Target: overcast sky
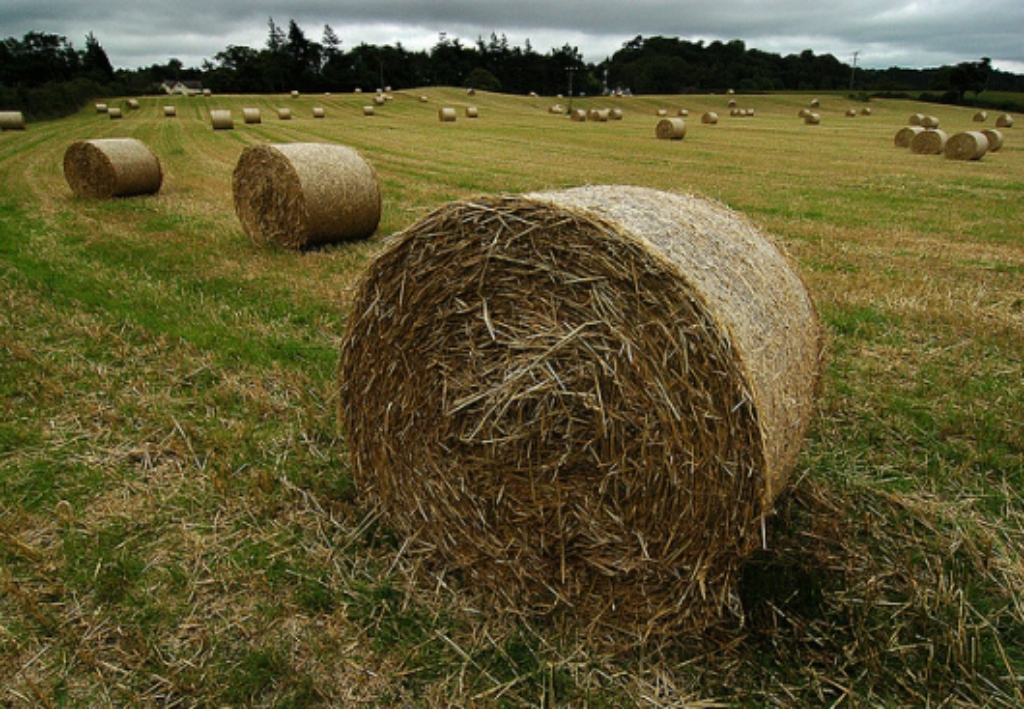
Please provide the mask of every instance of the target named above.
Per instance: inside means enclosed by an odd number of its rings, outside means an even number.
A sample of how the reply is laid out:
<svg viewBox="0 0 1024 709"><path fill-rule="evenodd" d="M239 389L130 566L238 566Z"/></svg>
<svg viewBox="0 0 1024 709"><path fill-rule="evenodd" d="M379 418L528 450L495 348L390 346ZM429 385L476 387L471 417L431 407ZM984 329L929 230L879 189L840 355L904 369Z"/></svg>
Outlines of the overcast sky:
<svg viewBox="0 0 1024 709"><path fill-rule="evenodd" d="M578 48L588 62L600 62L635 36L674 36L693 41L743 40L748 47L785 55L811 49L817 54L832 54L845 63L852 63L856 51L858 66L876 68L899 67L924 68L990 57L997 68L1024 74L1024 0L119 0L0 0L0 37L22 37L28 30L63 35L77 48L84 49L86 33L93 32L116 68L135 68L179 59L188 67L197 66L231 44L260 48L266 44L269 17L285 29L293 18L309 40L320 42L325 24L330 24L347 50L361 43L401 45L410 50L430 49L443 33L468 45L493 33L506 35L512 45L524 46L527 39L540 54L567 43Z"/></svg>

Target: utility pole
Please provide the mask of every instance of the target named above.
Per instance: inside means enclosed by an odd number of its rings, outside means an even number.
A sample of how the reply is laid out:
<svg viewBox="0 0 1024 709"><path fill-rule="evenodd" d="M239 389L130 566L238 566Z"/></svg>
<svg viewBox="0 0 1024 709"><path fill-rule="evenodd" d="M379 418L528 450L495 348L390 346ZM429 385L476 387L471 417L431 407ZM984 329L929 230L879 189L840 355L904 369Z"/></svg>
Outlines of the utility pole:
<svg viewBox="0 0 1024 709"><path fill-rule="evenodd" d="M855 51L853 54L853 63L851 68L851 72L850 85L849 89L852 93L854 86L854 78L855 72L857 65L857 60L859 55L859 51Z"/></svg>

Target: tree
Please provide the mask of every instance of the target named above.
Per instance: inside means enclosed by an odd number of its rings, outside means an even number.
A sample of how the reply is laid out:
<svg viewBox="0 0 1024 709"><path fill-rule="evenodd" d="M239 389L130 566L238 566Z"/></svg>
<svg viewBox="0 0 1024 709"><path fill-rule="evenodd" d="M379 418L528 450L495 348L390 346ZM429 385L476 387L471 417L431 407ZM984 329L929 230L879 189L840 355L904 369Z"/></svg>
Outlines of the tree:
<svg viewBox="0 0 1024 709"><path fill-rule="evenodd" d="M89 32L86 36L86 45L82 61L82 66L85 72L98 81L110 81L114 76L114 70L105 51L93 33Z"/></svg>

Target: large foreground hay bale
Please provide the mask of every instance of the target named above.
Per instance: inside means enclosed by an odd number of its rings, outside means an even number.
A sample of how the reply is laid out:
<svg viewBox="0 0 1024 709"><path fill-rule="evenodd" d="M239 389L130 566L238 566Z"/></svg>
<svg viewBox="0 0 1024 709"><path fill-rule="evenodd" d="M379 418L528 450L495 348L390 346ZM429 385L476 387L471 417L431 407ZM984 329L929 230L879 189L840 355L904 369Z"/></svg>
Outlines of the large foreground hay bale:
<svg viewBox="0 0 1024 709"><path fill-rule="evenodd" d="M981 131L986 137L989 143L989 152L997 152L1002 148L1004 141L1004 135L998 130L989 128Z"/></svg>
<svg viewBox="0 0 1024 709"><path fill-rule="evenodd" d="M232 114L229 109L212 109L209 113L213 130L232 130L234 126Z"/></svg>
<svg viewBox="0 0 1024 709"><path fill-rule="evenodd" d="M812 411L820 371L821 337L814 307L803 283L779 249L746 220L712 200L635 187L601 186L519 196L488 196L444 206L396 236L365 272L354 299L340 352L340 412L359 492L408 543L403 549L432 556L443 573L456 569L497 603L527 613L562 607L597 627L640 633L700 628L722 617L742 559L762 543L761 527L790 474Z"/></svg>
<svg viewBox="0 0 1024 709"><path fill-rule="evenodd" d="M908 148L916 135L924 131L925 129L918 125L916 126L906 126L897 131L894 137L894 146L901 148Z"/></svg>
<svg viewBox="0 0 1024 709"><path fill-rule="evenodd" d="M262 119L260 109L253 107L243 108L243 119L245 124L262 124Z"/></svg>
<svg viewBox="0 0 1024 709"><path fill-rule="evenodd" d="M1012 115L1008 114L1002 114L998 116L995 122L995 127L1000 128L1012 128L1014 121Z"/></svg>
<svg viewBox="0 0 1024 709"><path fill-rule="evenodd" d="M260 246L272 244L295 249L369 237L376 230L381 214L381 194L375 171L354 149L336 144L294 143L288 144L250 146L243 151L233 172L232 185L236 214L249 237Z"/></svg>
<svg viewBox="0 0 1024 709"><path fill-rule="evenodd" d="M63 160L63 169L66 181L74 194L81 197L103 199L144 194L153 194L159 191L163 178L161 165L155 154L142 142L133 138L111 138L74 142L66 149Z"/></svg>
<svg viewBox="0 0 1024 709"><path fill-rule="evenodd" d="M911 140L909 147L911 152L918 154L939 154L943 152L948 137L946 132L940 129L926 129L916 134Z"/></svg>
<svg viewBox="0 0 1024 709"><path fill-rule="evenodd" d="M944 148L944 154L946 158L960 160L980 160L988 152L989 146L988 138L981 131L965 131L953 135L946 142Z"/></svg>
<svg viewBox="0 0 1024 709"><path fill-rule="evenodd" d="M686 129L686 125L684 119L679 117L671 117L659 120L656 126L656 136L658 139L675 140L681 140L685 137Z"/></svg>
<svg viewBox="0 0 1024 709"><path fill-rule="evenodd" d="M24 130L26 127L24 117L21 111L0 111L0 131L17 130Z"/></svg>

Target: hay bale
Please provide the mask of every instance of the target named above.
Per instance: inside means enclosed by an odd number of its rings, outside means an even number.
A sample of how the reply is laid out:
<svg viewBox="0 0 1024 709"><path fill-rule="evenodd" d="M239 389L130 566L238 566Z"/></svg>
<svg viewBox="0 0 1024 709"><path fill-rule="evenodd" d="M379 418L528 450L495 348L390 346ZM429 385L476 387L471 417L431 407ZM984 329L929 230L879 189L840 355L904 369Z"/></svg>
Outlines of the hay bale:
<svg viewBox="0 0 1024 709"><path fill-rule="evenodd" d="M845 115L848 117L856 117L858 114L856 110L852 108L846 110Z"/></svg>
<svg viewBox="0 0 1024 709"><path fill-rule="evenodd" d="M165 105L163 108L163 112L165 117L176 117L177 113L176 112L176 107L172 105Z"/></svg>
<svg viewBox="0 0 1024 709"><path fill-rule="evenodd" d="M655 112L658 117L667 117L668 115L668 110L666 109L659 109Z"/></svg>
<svg viewBox="0 0 1024 709"><path fill-rule="evenodd" d="M548 108L548 114L561 115L565 113L565 108L560 104L554 104Z"/></svg>
<svg viewBox="0 0 1024 709"><path fill-rule="evenodd" d="M672 140L682 140L686 132L686 127L684 119L679 117L670 117L659 120L656 126L656 136L659 139Z"/></svg>
<svg viewBox="0 0 1024 709"><path fill-rule="evenodd" d="M804 123L807 125L820 125L820 114L815 112L809 112L804 118Z"/></svg>
<svg viewBox="0 0 1024 709"><path fill-rule="evenodd" d="M470 87L467 91L467 95L470 96L474 96L477 94L476 93L475 89L471 88Z"/></svg>
<svg viewBox="0 0 1024 709"><path fill-rule="evenodd" d="M430 554L443 571L462 570L465 581L489 592L496 603L525 613L564 608L600 633L613 628L639 635L704 627L722 616L741 561L762 543L761 526L787 482L811 416L821 360L821 332L808 291L781 251L749 222L716 201L636 187L598 186L519 196L488 196L444 206L397 235L365 272L354 298L341 347L339 411L358 492L408 544L403 550Z"/></svg>
<svg viewBox="0 0 1024 709"><path fill-rule="evenodd" d="M608 122L610 115L610 109L593 109L588 116L589 120L597 122Z"/></svg>
<svg viewBox="0 0 1024 709"><path fill-rule="evenodd" d="M111 120L118 120L122 119L123 115L121 109L116 107L109 107L107 113Z"/></svg>
<svg viewBox="0 0 1024 709"><path fill-rule="evenodd" d="M988 116L987 112L982 110L983 111L977 111L973 116L973 122L985 122Z"/></svg>
<svg viewBox="0 0 1024 709"><path fill-rule="evenodd" d="M129 99L125 102L129 110L138 110L140 107L140 102L136 99Z"/></svg>
<svg viewBox="0 0 1024 709"><path fill-rule="evenodd" d="M104 114L108 113L109 108L106 103L95 103L95 109L97 114Z"/></svg>
<svg viewBox="0 0 1024 709"><path fill-rule="evenodd" d="M910 145L914 137L919 133L924 131L925 129L919 126L906 126L898 130L894 138L895 147L902 148L908 148Z"/></svg>
<svg viewBox="0 0 1024 709"><path fill-rule="evenodd" d="M923 121L925 118L924 114L919 113L915 113L910 116L908 120L908 125L913 126L921 126Z"/></svg>
<svg viewBox="0 0 1024 709"><path fill-rule="evenodd" d="M283 120L291 120L292 116L290 108L280 107L277 110L278 119Z"/></svg>
<svg viewBox="0 0 1024 709"><path fill-rule="evenodd" d="M243 119L245 124L261 124L262 121L260 109L252 107L247 107L243 109Z"/></svg>
<svg viewBox="0 0 1024 709"><path fill-rule="evenodd" d="M621 108L614 108L610 110L609 119L618 121L623 119L623 112Z"/></svg>
<svg viewBox="0 0 1024 709"><path fill-rule="evenodd" d="M313 119L325 119L325 109L322 107L313 107Z"/></svg>
<svg viewBox="0 0 1024 709"><path fill-rule="evenodd" d="M869 107L863 107L861 110L861 115L866 116L870 116L872 113L872 109Z"/></svg>
<svg viewBox="0 0 1024 709"><path fill-rule="evenodd" d="M212 92L209 88L204 88L201 93L203 97L208 97L212 96Z"/></svg>
<svg viewBox="0 0 1024 709"><path fill-rule="evenodd" d="M425 95L421 95L420 97L419 95L419 102L422 103L427 103L429 102L429 98Z"/></svg>
<svg viewBox="0 0 1024 709"><path fill-rule="evenodd" d="M702 124L711 124L709 125L717 124L719 119L717 112L707 112L702 115L701 120Z"/></svg>
<svg viewBox="0 0 1024 709"><path fill-rule="evenodd" d="M386 99L383 94L378 94L374 96L374 105L383 105L386 103Z"/></svg>
<svg viewBox="0 0 1024 709"><path fill-rule="evenodd" d="M689 116L689 110L687 109L678 109L677 114L678 118L679 117L685 118Z"/></svg>
<svg viewBox="0 0 1024 709"><path fill-rule="evenodd" d="M1001 131L996 129L988 128L981 131L986 137L989 143L989 152L997 152L1002 148L1004 141L1004 137Z"/></svg>
<svg viewBox="0 0 1024 709"><path fill-rule="evenodd" d="M19 130L25 130L26 124L22 112L18 111L0 111L0 131Z"/></svg>
<svg viewBox="0 0 1024 709"><path fill-rule="evenodd" d="M920 126L929 129L936 129L939 127L940 123L939 119L934 116L927 115L922 118L920 122Z"/></svg>
<svg viewBox="0 0 1024 709"><path fill-rule="evenodd" d="M995 124L995 128L1012 128L1014 121L1012 115L1005 113L997 117Z"/></svg>
<svg viewBox="0 0 1024 709"><path fill-rule="evenodd" d="M915 135L912 139L909 146L911 152L917 154L928 155L939 154L943 152L948 137L945 131L938 129L925 129Z"/></svg>
<svg viewBox="0 0 1024 709"><path fill-rule="evenodd" d="M731 108L735 108L737 105L737 101L734 99L730 99L728 102L728 107Z"/></svg>
<svg viewBox="0 0 1024 709"><path fill-rule="evenodd" d="M212 109L210 112L210 119L213 130L232 130L234 126L232 114L230 110L226 109Z"/></svg>
<svg viewBox="0 0 1024 709"><path fill-rule="evenodd" d="M582 109L574 109L570 114L571 120L575 122L586 122L587 118L587 114L586 110Z"/></svg>
<svg viewBox="0 0 1024 709"><path fill-rule="evenodd" d="M988 152L989 146L988 138L980 131L967 131L955 134L946 141L943 152L946 158L958 160L980 160Z"/></svg>
<svg viewBox="0 0 1024 709"><path fill-rule="evenodd" d="M300 98L300 92L296 90L292 90L290 96L291 94L291 98L296 99Z"/></svg>
<svg viewBox="0 0 1024 709"><path fill-rule="evenodd" d="M797 116L802 119L806 118L806 117L812 113L809 109L805 108L801 108L798 112Z"/></svg>
<svg viewBox="0 0 1024 709"><path fill-rule="evenodd" d="M232 185L235 211L246 233L258 245L275 245L296 249L369 237L376 230L381 214L381 194L375 171L355 150L338 144L294 143L290 144L250 146L243 151L233 172Z"/></svg>
<svg viewBox="0 0 1024 709"><path fill-rule="evenodd" d="M361 87L356 87L353 92L357 94L361 94L363 91Z"/></svg>
<svg viewBox="0 0 1024 709"><path fill-rule="evenodd" d="M475 106L465 106L465 116L468 118L479 118L479 113L478 108Z"/></svg>
<svg viewBox="0 0 1024 709"><path fill-rule="evenodd" d="M820 107L820 100L817 98L815 98L811 100L810 105L811 108L816 108Z"/></svg>
<svg viewBox="0 0 1024 709"><path fill-rule="evenodd" d="M364 105L362 110L364 116L371 116L375 115L375 109L373 105Z"/></svg>
<svg viewBox="0 0 1024 709"><path fill-rule="evenodd" d="M157 193L161 187L163 175L159 160L145 144L135 138L108 138L74 142L66 149L63 159L63 171L67 182L73 193L80 197L100 199Z"/></svg>
<svg viewBox="0 0 1024 709"><path fill-rule="evenodd" d="M456 110L452 107L443 107L438 110L439 121L443 123L450 122L456 122L457 116Z"/></svg>

